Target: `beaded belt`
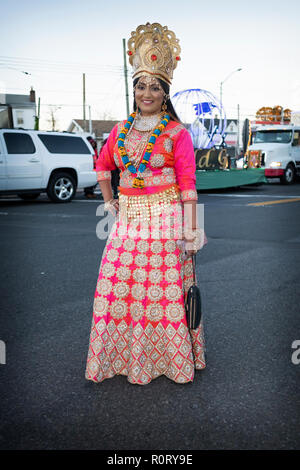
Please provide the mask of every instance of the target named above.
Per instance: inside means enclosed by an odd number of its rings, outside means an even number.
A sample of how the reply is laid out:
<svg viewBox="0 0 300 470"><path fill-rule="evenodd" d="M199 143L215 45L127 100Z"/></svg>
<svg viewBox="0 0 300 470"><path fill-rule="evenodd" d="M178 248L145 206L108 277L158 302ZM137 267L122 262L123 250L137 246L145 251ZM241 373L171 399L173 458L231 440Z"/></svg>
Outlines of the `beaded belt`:
<svg viewBox="0 0 300 470"><path fill-rule="evenodd" d="M119 195L120 217L124 217L128 220L136 218L143 220L150 221L151 217L159 215L165 209L173 202L180 201L180 192L173 187L167 189L157 193L148 194L133 196L135 195L125 195L121 193Z"/></svg>

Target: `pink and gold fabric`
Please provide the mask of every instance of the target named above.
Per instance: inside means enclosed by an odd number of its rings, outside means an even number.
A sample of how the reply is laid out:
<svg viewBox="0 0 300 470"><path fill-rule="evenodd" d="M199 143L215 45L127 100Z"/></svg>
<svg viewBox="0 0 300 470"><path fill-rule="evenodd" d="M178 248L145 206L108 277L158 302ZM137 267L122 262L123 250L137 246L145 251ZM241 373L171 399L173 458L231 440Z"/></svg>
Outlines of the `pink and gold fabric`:
<svg viewBox="0 0 300 470"><path fill-rule="evenodd" d="M195 173L196 170L194 150L191 138L184 126L173 121L169 122L166 128L157 139L148 165L143 175L145 182L145 189L140 189L132 188L134 176L124 167L116 142L119 133L125 121L116 125L113 129L106 143L102 149L97 162L96 169L98 182L99 181L111 178L111 171L119 168L121 172L119 189L121 193L134 195L151 193L160 191L172 185L178 184L182 201L189 200L197 200L197 193L195 187L196 180ZM133 128L128 136L126 146L129 153L132 153L139 144L143 137L141 133Z"/></svg>
<svg viewBox="0 0 300 470"><path fill-rule="evenodd" d="M134 384L145 385L162 374L179 384L193 381L195 370L205 368L203 323L196 330L190 331L187 326L184 304L187 292L193 280L193 271L191 259L185 259L174 234L183 220L183 201L198 199L195 187L195 158L191 139L184 126L171 121L157 140L145 173L145 186L144 190L132 188L130 178L133 178L124 167L116 146L116 139L122 123L114 128L101 152L96 168L99 180L109 179L111 171L118 167L121 171L119 192L128 196L144 194L150 197L155 193L162 193L165 189L175 187L182 198L166 205L156 216L155 230L146 231L143 222L138 225L134 234L127 230L122 230L122 218L116 218L103 252L95 293L92 323L88 356L86 368L86 378L98 383L117 374L127 376L128 381ZM127 145L132 145L132 154L143 136L132 128ZM152 228L152 218L147 226ZM169 232L172 236L161 235Z"/></svg>

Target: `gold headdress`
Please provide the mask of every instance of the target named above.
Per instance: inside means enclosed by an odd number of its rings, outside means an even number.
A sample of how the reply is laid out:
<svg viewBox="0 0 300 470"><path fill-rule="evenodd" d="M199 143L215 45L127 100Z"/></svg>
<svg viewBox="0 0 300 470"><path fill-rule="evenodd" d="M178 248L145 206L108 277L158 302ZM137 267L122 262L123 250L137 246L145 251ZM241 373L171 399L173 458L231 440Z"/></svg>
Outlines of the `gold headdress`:
<svg viewBox="0 0 300 470"><path fill-rule="evenodd" d="M170 85L173 77L173 70L175 69L180 58L181 49L179 45L179 41L173 32L168 30L167 26L162 27L159 23L148 24L144 25L139 25L135 31L131 33L131 37L128 41L128 49L129 61L133 68L133 79L137 78L144 75L159 78L163 80Z"/></svg>

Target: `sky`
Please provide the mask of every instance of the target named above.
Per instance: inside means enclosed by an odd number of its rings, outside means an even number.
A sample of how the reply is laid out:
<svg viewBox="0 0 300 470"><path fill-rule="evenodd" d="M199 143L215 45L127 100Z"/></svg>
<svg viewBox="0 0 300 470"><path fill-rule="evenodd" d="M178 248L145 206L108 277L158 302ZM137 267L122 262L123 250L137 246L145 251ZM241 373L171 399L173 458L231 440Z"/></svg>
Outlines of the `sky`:
<svg viewBox="0 0 300 470"><path fill-rule="evenodd" d="M34 88L41 104L41 129L50 129L50 109L54 112L59 130L66 130L72 119L83 119L83 73L85 73L86 106L86 117L91 113L92 119L123 119L127 118L125 91L123 52L123 37L127 40L139 24L158 22L175 32L181 47L181 59L175 71L170 94L192 88L201 88L220 98L220 83L224 82L222 86L223 103L227 118L237 118L239 108L241 122L246 118L253 119L259 107L279 105L296 111L300 111L300 54L299 50L300 4L299 0L253 0L249 2L232 0L222 1L171 0L145 2L133 0L127 2L116 0L110 2L101 0L26 0L0 0L1 12L0 47L0 93L29 94L30 87ZM127 61L129 80L130 112L132 105L132 91L131 68Z"/></svg>

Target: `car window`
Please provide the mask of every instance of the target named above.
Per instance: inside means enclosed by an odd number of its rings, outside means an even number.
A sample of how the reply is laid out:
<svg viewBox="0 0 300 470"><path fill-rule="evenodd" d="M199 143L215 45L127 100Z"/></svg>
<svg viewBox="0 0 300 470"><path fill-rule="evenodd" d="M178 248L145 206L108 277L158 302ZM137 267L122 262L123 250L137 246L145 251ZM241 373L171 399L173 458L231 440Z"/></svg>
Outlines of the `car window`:
<svg viewBox="0 0 300 470"><path fill-rule="evenodd" d="M300 131L296 130L298 131L295 130L294 132L293 143L294 146L300 146Z"/></svg>
<svg viewBox="0 0 300 470"><path fill-rule="evenodd" d="M290 130L267 130L265 131L257 131L254 137L254 143L289 143L291 140L292 135L292 131Z"/></svg>
<svg viewBox="0 0 300 470"><path fill-rule="evenodd" d="M32 154L36 152L35 146L30 135L23 133L11 132L3 133L4 137L8 154Z"/></svg>
<svg viewBox="0 0 300 470"><path fill-rule="evenodd" d="M81 137L77 137L53 135L38 134L38 136L50 153L67 154L91 154L91 152Z"/></svg>

